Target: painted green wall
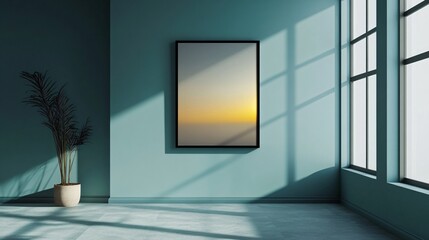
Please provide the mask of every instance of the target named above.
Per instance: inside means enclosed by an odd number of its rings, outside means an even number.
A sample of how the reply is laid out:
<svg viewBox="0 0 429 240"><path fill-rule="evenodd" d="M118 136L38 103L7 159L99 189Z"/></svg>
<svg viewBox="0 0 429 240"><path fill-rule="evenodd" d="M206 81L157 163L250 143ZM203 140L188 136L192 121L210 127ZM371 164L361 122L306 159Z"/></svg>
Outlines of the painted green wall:
<svg viewBox="0 0 429 240"><path fill-rule="evenodd" d="M58 181L53 144L49 131L40 125L40 118L34 110L21 103L26 88L19 76L20 71L48 70L51 77L66 85L69 96L77 105L78 117L90 116L96 129L91 143L83 148L79 155L78 179L83 185L83 197L106 197L110 194L116 201L133 199L138 201L167 199L174 200L221 201L286 200L335 200L339 198L339 50L338 46L339 4L336 0L306 1L234 1L111 1L110 5L105 1L4 1L0 1L0 36L1 82L4 87L0 88L0 109L4 113L0 119L0 198L5 199L25 196L35 198L51 197L51 186ZM174 125L174 41L179 39L246 40L261 40L261 149L174 149L175 130Z"/></svg>
<svg viewBox="0 0 429 240"><path fill-rule="evenodd" d="M429 191L408 185L399 182L399 64L399 35L398 30L399 0L378 0L377 7L377 123L377 176L373 176L356 171L347 168L349 161L349 149L348 100L349 93L348 76L348 13L349 9L348 0L341 0L342 15L342 59L341 63L342 101L342 157L341 162L344 167L341 172L341 200L348 206L360 212L397 233L401 237L407 239L429 239L429 231L427 227L429 219Z"/></svg>
<svg viewBox="0 0 429 240"><path fill-rule="evenodd" d="M66 91L68 95L77 106L77 116L81 121L88 115L94 126L94 133L89 144L83 147L79 154L78 173L76 177L82 184L82 194L84 198L102 197L106 198L109 194L109 19L109 2L101 0L82 1L28 0L0 0L0 7L0 128L0 199L5 200L26 196L33 199L51 197L53 184L60 181L55 155L53 140L48 129L41 125L41 119L36 111L22 103L26 90L25 81L19 78L20 71L48 71L51 78L61 84L67 83Z"/></svg>
<svg viewBox="0 0 429 240"><path fill-rule="evenodd" d="M194 0L172 1L165 0L135 1L112 0L110 8L111 65L110 74L110 202L131 201L251 201L264 199L277 200L334 200L339 199L339 4L337 0L273 0L269 1L229 0ZM175 40L261 40L261 96L260 100L261 122L261 148L252 150L236 149L174 149L175 130L174 45Z"/></svg>
<svg viewBox="0 0 429 240"><path fill-rule="evenodd" d="M49 131L40 125L40 118L34 110L21 103L26 88L19 76L20 71L48 70L52 78L67 84L68 94L77 105L79 117L90 116L95 127L91 143L80 151L77 179L83 184L83 198L109 197L109 191L113 201L190 201L251 201L264 199L277 200L331 200L339 198L339 172L341 172L341 198L344 203L409 238L429 239L427 225L429 213L429 191L398 183L398 162L397 53L397 21L398 1L378 0L378 115L378 175L374 177L345 168L349 162L348 77L348 0L292 1L221 0L147 1L104 1L55 1L51 0L31 1L1 0L0 5L0 105L0 199L5 200L26 196L32 199L50 197L52 185L59 181L53 144ZM174 149L174 104L174 40L234 40L245 39L261 40L261 148L252 150L236 149ZM343 13L341 17L342 27L339 31L339 2ZM341 70L338 42L341 32ZM338 106L341 91L341 112ZM338 85L341 76L341 89Z"/></svg>

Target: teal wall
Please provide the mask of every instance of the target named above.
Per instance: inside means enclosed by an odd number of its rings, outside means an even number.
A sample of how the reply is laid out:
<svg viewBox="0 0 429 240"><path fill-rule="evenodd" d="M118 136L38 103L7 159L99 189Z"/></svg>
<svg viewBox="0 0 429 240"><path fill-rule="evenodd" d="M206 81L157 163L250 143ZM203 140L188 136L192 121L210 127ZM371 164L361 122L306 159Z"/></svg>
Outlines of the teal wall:
<svg viewBox="0 0 429 240"><path fill-rule="evenodd" d="M61 84L67 83L66 91L68 95L77 106L77 117L82 120L89 116L94 126L94 133L89 144L83 147L79 154L79 161L75 176L82 185L82 194L83 198L108 197L109 193L109 24L109 2L100 0L63 1L47 0L34 1L0 0L0 104L0 200L7 200L25 197L33 199L51 197L53 184L60 181L53 140L48 129L41 125L41 119L36 111L22 103L26 89L25 83L19 76L21 71L48 71L51 78Z"/></svg>
<svg viewBox="0 0 429 240"><path fill-rule="evenodd" d="M68 95L77 106L79 119L90 116L95 129L91 142L80 151L76 179L82 183L82 196L88 199L106 198L110 195L112 201L158 201L162 200L231 201L257 201L262 199L286 201L327 201L339 199L339 5L336 0L310 1L259 1L229 0L211 1L206 0L168 1L110 1L80 1L23 1L1 0L0 5L0 57L1 61L0 120L0 199L5 200L25 197L29 199L51 197L51 186L59 180L53 144L49 131L39 124L41 119L35 110L20 103L25 95L25 83L19 77L20 71L48 71L51 77L61 83L67 83ZM261 147L257 149L175 149L174 144L175 133L174 40L187 40L261 40Z"/></svg>
<svg viewBox="0 0 429 240"><path fill-rule="evenodd" d="M109 1L0 0L0 112L0 200L51 197L51 186L59 181L53 144L49 131L40 125L40 118L35 111L21 102L26 90L24 82L19 77L20 71L49 71L51 77L67 85L68 94L77 106L79 119L89 115L96 129L90 143L80 151L76 179L82 183L83 198L93 199L111 197L111 201L257 201L261 200L302 201L334 200L340 198L346 204L390 228L405 237L428 239L429 191L399 183L398 158L398 30L397 25L398 1L378 0L378 83L377 177L349 169L349 123L348 0L283 0L259 1L253 0L113 1ZM261 40L261 149L174 149L175 128L174 41L179 40Z"/></svg>
<svg viewBox="0 0 429 240"><path fill-rule="evenodd" d="M258 201L262 199L277 200L334 200L339 198L339 5L338 0L273 0L269 1L241 0L194 0L172 1L163 0L133 1L112 0L110 6L110 181L110 202L133 201ZM261 147L257 149L174 149L175 130L174 47L175 40L261 40L261 95L260 100L261 122Z"/></svg>
<svg viewBox="0 0 429 240"><path fill-rule="evenodd" d="M429 220L429 191L408 185L399 182L399 85L399 35L398 30L399 0L378 0L377 7L377 124L377 175L373 176L356 171L347 168L349 161L349 150L348 99L349 93L348 76L348 22L349 0L341 0L342 12L341 16L342 22L342 59L341 63L342 101L342 114L341 118L342 138L342 151L341 160L343 168L341 172L341 198L343 203L369 217L394 231L400 236L406 239L429 239L429 229L427 228Z"/></svg>

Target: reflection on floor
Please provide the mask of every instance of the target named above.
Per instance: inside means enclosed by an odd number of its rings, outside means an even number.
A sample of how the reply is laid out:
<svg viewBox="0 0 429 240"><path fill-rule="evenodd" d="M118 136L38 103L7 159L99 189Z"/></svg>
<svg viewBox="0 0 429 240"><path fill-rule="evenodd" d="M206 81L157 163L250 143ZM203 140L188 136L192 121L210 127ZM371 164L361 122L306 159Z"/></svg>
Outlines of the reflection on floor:
<svg viewBox="0 0 429 240"><path fill-rule="evenodd" d="M46 205L0 205L0 239L147 239L271 239L345 239L349 240L358 239L371 239L378 240L396 238L364 218L350 211L338 204L128 204L118 205L96 204L81 204L74 208L62 208Z"/></svg>

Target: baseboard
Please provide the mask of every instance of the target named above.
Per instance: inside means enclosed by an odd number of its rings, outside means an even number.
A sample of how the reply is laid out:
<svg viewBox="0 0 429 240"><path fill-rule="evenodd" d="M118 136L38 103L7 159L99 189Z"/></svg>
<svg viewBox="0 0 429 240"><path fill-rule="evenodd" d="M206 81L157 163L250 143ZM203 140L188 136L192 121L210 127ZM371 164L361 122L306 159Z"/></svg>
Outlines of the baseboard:
<svg viewBox="0 0 429 240"><path fill-rule="evenodd" d="M0 203L5 204L17 204L15 203L22 204L27 204L42 203L44 204L49 203L53 203L53 197L0 197Z"/></svg>
<svg viewBox="0 0 429 240"><path fill-rule="evenodd" d="M231 198L209 197L204 198L198 197L185 198L171 197L117 197L99 196L87 197L81 197L81 203L130 203L339 203L339 199L335 198L249 198L237 198L233 197ZM24 204L53 203L53 197L0 197L0 203L10 203L12 204L17 203Z"/></svg>
<svg viewBox="0 0 429 240"><path fill-rule="evenodd" d="M53 197L0 197L0 204L50 204L54 202ZM94 196L92 197L81 197L80 203L108 203L109 196Z"/></svg>
<svg viewBox="0 0 429 240"><path fill-rule="evenodd" d="M93 197L82 197L80 202L83 203L108 203L109 197L107 196L95 196Z"/></svg>
<svg viewBox="0 0 429 240"><path fill-rule="evenodd" d="M173 197L109 197L109 204L117 204L140 203L339 203L339 199L335 198L237 198L233 197L231 198L209 197L193 197L189 198Z"/></svg>
<svg viewBox="0 0 429 240"><path fill-rule="evenodd" d="M361 215L367 218L371 221L379 225L387 230L391 232L396 236L400 237L401 239L418 240L423 240L423 238L421 238L415 235L395 226L388 222L369 212L352 203L342 199L341 203L348 208Z"/></svg>

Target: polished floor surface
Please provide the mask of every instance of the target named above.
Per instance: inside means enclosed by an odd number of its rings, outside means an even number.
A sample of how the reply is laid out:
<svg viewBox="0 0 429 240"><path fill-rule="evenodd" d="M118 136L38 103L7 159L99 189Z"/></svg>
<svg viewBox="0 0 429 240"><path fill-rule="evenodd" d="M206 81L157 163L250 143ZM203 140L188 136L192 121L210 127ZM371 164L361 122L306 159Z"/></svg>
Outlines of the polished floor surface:
<svg viewBox="0 0 429 240"><path fill-rule="evenodd" d="M379 240L396 238L366 219L352 212L339 204L125 204L121 205L93 204L81 204L74 208L62 208L46 205L0 205L0 239L91 239L170 239L174 240L183 239L305 239L320 239L363 240L370 239Z"/></svg>

